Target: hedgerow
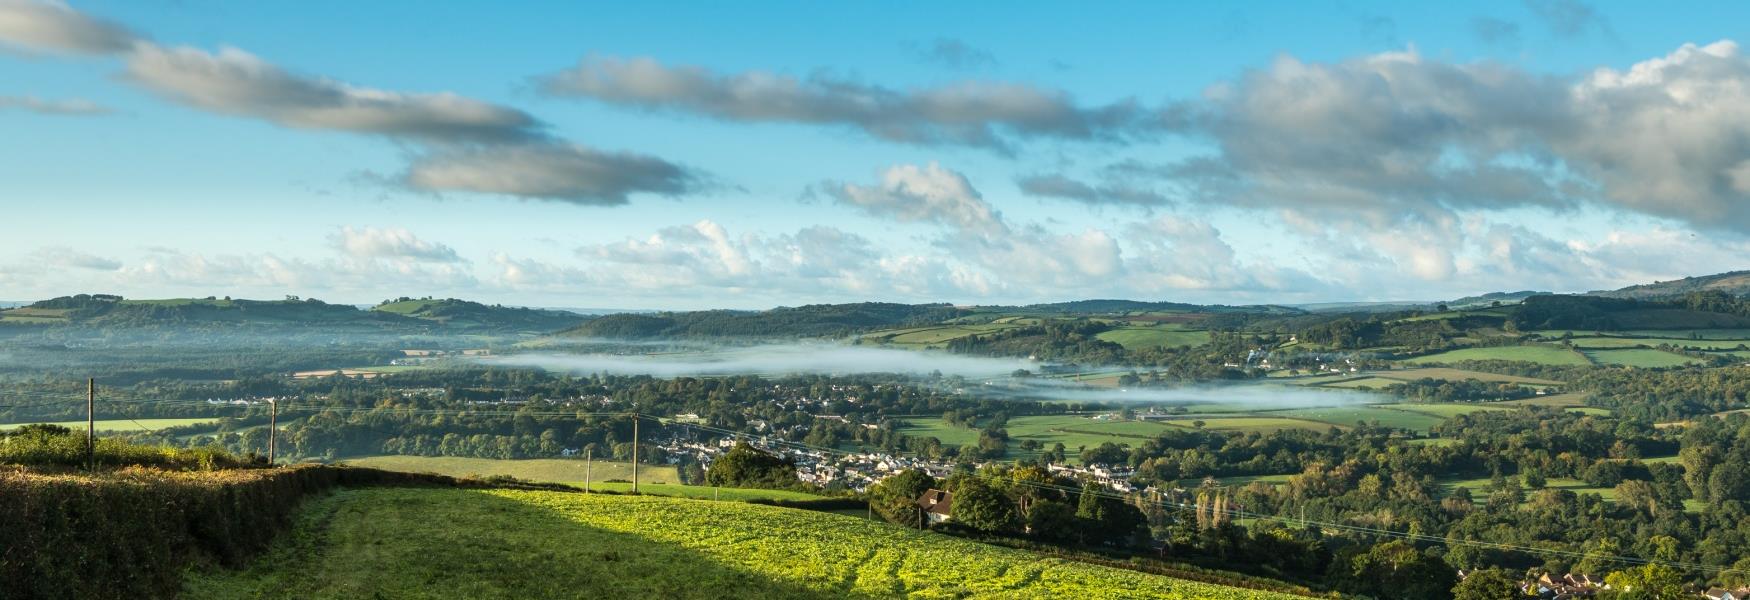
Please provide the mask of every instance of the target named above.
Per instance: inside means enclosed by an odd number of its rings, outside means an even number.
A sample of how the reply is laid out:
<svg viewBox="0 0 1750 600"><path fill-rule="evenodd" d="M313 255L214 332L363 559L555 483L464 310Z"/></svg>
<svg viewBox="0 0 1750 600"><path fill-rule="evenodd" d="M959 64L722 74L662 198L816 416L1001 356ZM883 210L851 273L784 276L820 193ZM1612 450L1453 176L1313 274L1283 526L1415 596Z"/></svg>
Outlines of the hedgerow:
<svg viewBox="0 0 1750 600"><path fill-rule="evenodd" d="M229 469L209 471L175 471L137 466L93 474L46 474L18 466L0 467L0 583L0 598L125 598L175 596L183 570L196 563L240 566L263 549L288 525L296 504L309 495L343 485L404 484L458 484L457 480L445 477L315 465L284 468Z"/></svg>

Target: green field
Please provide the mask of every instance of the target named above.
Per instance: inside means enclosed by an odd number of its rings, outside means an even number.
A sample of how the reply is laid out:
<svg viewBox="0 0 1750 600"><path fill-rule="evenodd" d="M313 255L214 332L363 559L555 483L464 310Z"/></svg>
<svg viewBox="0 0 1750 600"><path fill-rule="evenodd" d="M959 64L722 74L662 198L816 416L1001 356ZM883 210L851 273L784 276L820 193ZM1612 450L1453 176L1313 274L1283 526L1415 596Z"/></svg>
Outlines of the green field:
<svg viewBox="0 0 1750 600"><path fill-rule="evenodd" d="M1548 478L1546 482L1545 489L1563 489L1579 494L1588 493L1599 494L1605 501L1614 501L1615 493L1613 488L1599 487L1593 487L1582 481L1564 478ZM1456 487L1467 487L1471 492L1474 499L1480 500L1486 497L1485 489L1491 484L1490 478L1475 479L1442 481L1441 483L1446 493L1451 493ZM1536 492L1527 488L1526 493L1527 497Z"/></svg>
<svg viewBox="0 0 1750 600"><path fill-rule="evenodd" d="M1416 412L1389 409L1376 405L1363 405L1361 406L1328 407L1292 410L1278 413L1287 416L1294 416L1352 428L1357 422L1378 422L1380 426L1424 431L1444 420L1444 417Z"/></svg>
<svg viewBox="0 0 1750 600"><path fill-rule="evenodd" d="M1569 392L1571 393L1552 394L1516 400L1500 402L1499 404L1513 406L1521 405L1534 406L1579 407L1584 406L1586 394L1578 392Z"/></svg>
<svg viewBox="0 0 1750 600"><path fill-rule="evenodd" d="M951 340L972 335L988 333L1025 326L1022 322L994 322L983 324L964 324L918 327L874 332L864 335L863 339L885 343L918 346L933 346L943 344Z"/></svg>
<svg viewBox="0 0 1750 600"><path fill-rule="evenodd" d="M1049 558L1026 552L835 514L738 503L549 492L379 488L346 490L309 502L298 512L296 529L250 566L240 571L202 570L189 573L182 596L193 598L644 598L866 598L906 596L932 598L992 597L1159 598L1291 598L1279 594L1231 588Z"/></svg>
<svg viewBox="0 0 1750 600"><path fill-rule="evenodd" d="M1583 350L1584 354L1598 364L1627 366L1645 368L1656 368L1680 366L1696 362L1696 359L1681 355L1653 349L1609 349L1605 350Z"/></svg>
<svg viewBox="0 0 1750 600"><path fill-rule="evenodd" d="M1551 345L1522 345L1510 346L1467 348L1412 358L1403 362L1412 364L1451 363L1470 360L1502 360L1527 362L1553 365L1584 366L1592 363L1579 352Z"/></svg>
<svg viewBox="0 0 1750 600"><path fill-rule="evenodd" d="M1117 343L1128 350L1161 347L1179 347L1198 346L1208 343L1210 337L1207 331L1177 329L1160 326L1151 327L1123 327L1099 333L1096 337L1101 340Z"/></svg>
<svg viewBox="0 0 1750 600"><path fill-rule="evenodd" d="M1403 384L1402 380L1380 377L1361 377L1357 378L1318 382L1313 384L1325 387L1347 389L1368 388L1376 390L1380 390L1392 385Z"/></svg>
<svg viewBox="0 0 1750 600"><path fill-rule="evenodd" d="M1168 420L1117 420L1095 419L1079 415L1022 416L1009 419L1006 428L1010 436L1008 458L1029 458L1037 454L1020 449L1021 442L1029 439L1039 441L1045 449L1062 442L1069 452L1069 462L1078 462L1076 455L1079 448L1096 446L1106 443L1137 445L1160 434L1170 428L1195 428L1194 421L1202 420L1206 429L1218 431L1267 432L1297 428L1323 432L1333 425L1352 426L1354 421L1333 423L1272 413L1255 415L1230 415L1202 416L1188 414ZM909 425L901 430L905 435L917 437L935 437L945 445L958 447L976 443L979 433L976 429L954 426L935 418L909 419Z"/></svg>
<svg viewBox="0 0 1750 600"><path fill-rule="evenodd" d="M1288 429L1303 429L1321 432L1329 430L1333 426L1338 424L1300 418L1276 416L1239 416L1235 417L1206 417L1168 421L1172 425L1187 428L1195 428L1194 420L1204 420L1204 429L1219 431L1251 432L1268 433ZM1270 413L1273 415L1282 413Z"/></svg>
<svg viewBox="0 0 1750 600"><path fill-rule="evenodd" d="M166 419L106 420L95 421L95 429L100 432L127 432L150 431L169 427L210 423L217 421L217 418L164 418ZM48 423L83 432L87 426L87 421L65 421ZM15 429L29 423L14 423L12 424L0 424L0 431Z"/></svg>
<svg viewBox="0 0 1750 600"><path fill-rule="evenodd" d="M1381 405L1382 409L1417 413L1434 416L1443 420L1454 416L1486 410L1510 410L1511 407L1501 406L1490 403L1403 403L1399 404Z"/></svg>
<svg viewBox="0 0 1750 600"><path fill-rule="evenodd" d="M586 463L581 457L574 459L534 459L512 460L454 457L436 457L384 455L343 459L342 463L392 471L432 473L457 477L503 475L534 482L571 483L581 484L586 478ZM595 460L588 466L590 478L596 483L611 479L631 480L631 467L630 463ZM640 465L639 469L640 483L680 483L674 466Z"/></svg>
<svg viewBox="0 0 1750 600"><path fill-rule="evenodd" d="M762 500L809 500L822 498L822 496L799 491L740 488L715 488L708 486L698 486L666 483L648 484L640 481L639 494L659 496L687 498L706 500L739 501ZM632 484L623 482L604 483L595 481L588 488L593 491L607 491L625 493L631 492ZM584 481L565 482L579 488L584 487Z"/></svg>
<svg viewBox="0 0 1750 600"><path fill-rule="evenodd" d="M1388 371L1373 371L1365 374L1404 381L1412 381L1426 378L1447 381L1461 381L1473 379L1484 382L1505 383L1513 383L1532 386L1560 385L1561 382L1552 380L1442 367L1424 367L1408 369L1396 369Z"/></svg>

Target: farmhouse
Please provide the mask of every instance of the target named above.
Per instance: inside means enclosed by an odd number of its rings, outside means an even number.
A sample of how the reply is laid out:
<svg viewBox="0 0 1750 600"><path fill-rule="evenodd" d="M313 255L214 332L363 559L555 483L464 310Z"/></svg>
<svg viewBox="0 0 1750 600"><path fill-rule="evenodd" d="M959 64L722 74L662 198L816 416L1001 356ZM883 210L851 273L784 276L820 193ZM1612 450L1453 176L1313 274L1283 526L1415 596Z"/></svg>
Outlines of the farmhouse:
<svg viewBox="0 0 1750 600"><path fill-rule="evenodd" d="M949 521L951 517L952 496L950 492L934 489L929 489L915 502L922 510L929 524L933 525Z"/></svg>

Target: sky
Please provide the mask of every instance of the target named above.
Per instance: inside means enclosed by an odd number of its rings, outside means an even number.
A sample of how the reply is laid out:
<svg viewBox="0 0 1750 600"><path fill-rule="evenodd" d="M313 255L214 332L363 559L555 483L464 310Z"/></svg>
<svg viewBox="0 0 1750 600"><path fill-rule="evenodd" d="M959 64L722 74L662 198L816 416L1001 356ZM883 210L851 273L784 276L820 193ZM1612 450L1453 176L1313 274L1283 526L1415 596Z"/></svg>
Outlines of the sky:
<svg viewBox="0 0 1750 600"><path fill-rule="evenodd" d="M1107 298L1235 304L1449 299L1496 290L1583 291L1750 268L1750 64L1746 3L1394 2L1127 3L937 2L858 3L290 2L0 0L0 301L97 292L143 297L295 295L361 305L401 296L457 297L524 306L667 309L751 308L863 300L1000 304Z"/></svg>

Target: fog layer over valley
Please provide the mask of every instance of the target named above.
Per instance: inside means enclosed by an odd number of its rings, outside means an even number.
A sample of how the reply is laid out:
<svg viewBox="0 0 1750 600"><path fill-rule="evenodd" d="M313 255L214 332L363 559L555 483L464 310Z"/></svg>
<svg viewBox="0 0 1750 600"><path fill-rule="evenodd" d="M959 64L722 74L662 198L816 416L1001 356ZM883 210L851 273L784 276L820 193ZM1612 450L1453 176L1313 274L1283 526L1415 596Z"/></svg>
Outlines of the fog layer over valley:
<svg viewBox="0 0 1750 600"><path fill-rule="evenodd" d="M1311 389L1265 384L1206 384L1177 387L1167 383L1154 386L1100 387L1052 376L1013 376L1017 370L1040 371L1043 364L1025 359L966 356L926 350L910 350L827 343L762 344L747 346L701 346L675 352L649 352L650 342L635 342L614 346L610 352L585 351L571 352L542 351L473 359L484 365L536 368L553 372L575 374L648 375L661 378L751 375L799 375L901 374L919 377L919 384L950 386L955 391L980 398L1105 403L1231 404L1260 409L1335 406L1379 401L1379 397L1356 391ZM1111 372L1113 368L1091 367L1078 369L1053 369L1074 373ZM611 340L592 340L589 351L611 347ZM956 381L943 381L936 376L950 377Z"/></svg>

